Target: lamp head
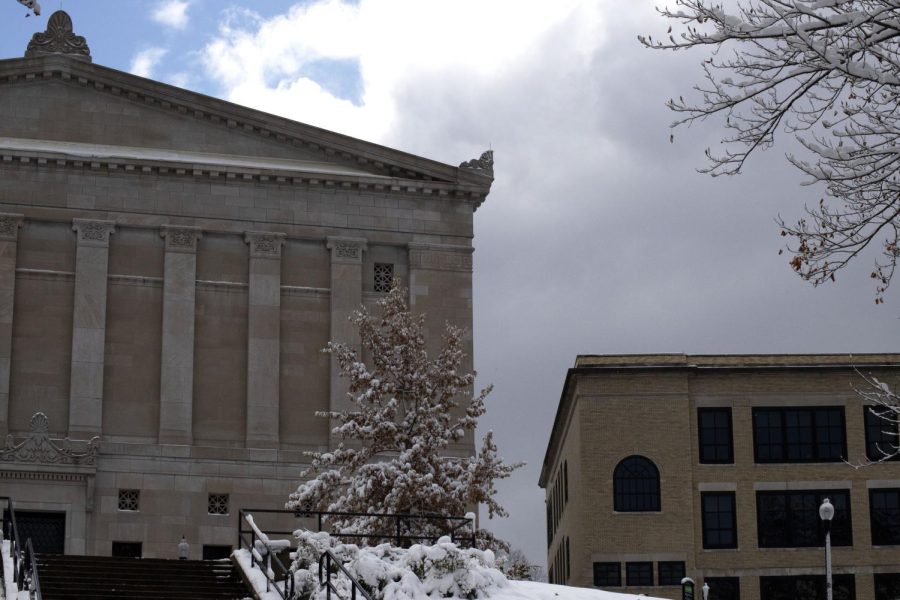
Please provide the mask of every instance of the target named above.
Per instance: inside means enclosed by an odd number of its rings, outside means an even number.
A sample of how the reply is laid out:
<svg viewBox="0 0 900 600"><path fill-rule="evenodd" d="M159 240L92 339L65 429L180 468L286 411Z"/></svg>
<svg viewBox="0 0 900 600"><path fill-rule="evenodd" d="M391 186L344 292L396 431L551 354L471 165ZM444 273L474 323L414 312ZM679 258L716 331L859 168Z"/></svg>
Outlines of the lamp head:
<svg viewBox="0 0 900 600"><path fill-rule="evenodd" d="M834 507L831 503L829 498L825 498L819 508L819 512L820 518L824 521L829 522L833 519L835 511Z"/></svg>

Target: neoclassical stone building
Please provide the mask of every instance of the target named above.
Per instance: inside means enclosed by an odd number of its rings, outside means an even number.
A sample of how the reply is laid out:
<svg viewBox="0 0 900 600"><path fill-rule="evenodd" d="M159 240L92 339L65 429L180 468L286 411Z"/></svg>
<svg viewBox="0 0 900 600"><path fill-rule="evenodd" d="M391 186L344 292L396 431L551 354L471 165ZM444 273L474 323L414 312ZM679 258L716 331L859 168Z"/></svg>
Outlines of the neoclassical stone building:
<svg viewBox="0 0 900 600"><path fill-rule="evenodd" d="M372 306L397 276L409 287L413 310L426 313L432 340L437 341L445 321L471 328L473 214L489 192L493 177L491 153L455 167L320 129L94 64L86 41L73 33L71 19L61 11L50 17L47 32L35 34L23 58L0 60L0 435L8 439L0 454L0 494L14 497L22 521L46 547L77 554L139 553L148 557L173 557L182 533L192 545L192 556L213 555L234 544L238 507L280 508L297 483L306 452L331 446L328 422L313 414L342 405L344 393L333 362L320 352L328 340L355 340L347 316L360 305ZM453 451L472 452L471 440Z"/></svg>

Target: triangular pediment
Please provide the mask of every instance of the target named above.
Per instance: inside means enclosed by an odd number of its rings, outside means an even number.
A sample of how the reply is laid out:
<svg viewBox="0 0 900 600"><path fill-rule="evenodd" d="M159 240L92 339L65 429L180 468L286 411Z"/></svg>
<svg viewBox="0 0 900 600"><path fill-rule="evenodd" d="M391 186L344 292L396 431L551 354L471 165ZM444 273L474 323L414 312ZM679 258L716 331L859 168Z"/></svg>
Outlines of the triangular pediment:
<svg viewBox="0 0 900 600"><path fill-rule="evenodd" d="M487 195L493 175L478 168L459 168L286 119L63 55L47 55L0 61L0 114L8 116L0 121L0 138L41 140L132 149L170 150L190 153L303 162L398 180L429 181L461 186L471 192L482 191Z"/></svg>

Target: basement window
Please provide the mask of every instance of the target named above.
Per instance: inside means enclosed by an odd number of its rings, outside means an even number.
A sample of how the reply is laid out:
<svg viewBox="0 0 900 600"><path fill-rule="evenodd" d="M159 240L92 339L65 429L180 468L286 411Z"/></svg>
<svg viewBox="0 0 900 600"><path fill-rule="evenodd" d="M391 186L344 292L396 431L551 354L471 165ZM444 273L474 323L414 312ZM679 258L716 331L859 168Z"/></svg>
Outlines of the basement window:
<svg viewBox="0 0 900 600"><path fill-rule="evenodd" d="M394 265L390 263L374 263L374 291L377 293L389 293L393 284L394 272Z"/></svg>

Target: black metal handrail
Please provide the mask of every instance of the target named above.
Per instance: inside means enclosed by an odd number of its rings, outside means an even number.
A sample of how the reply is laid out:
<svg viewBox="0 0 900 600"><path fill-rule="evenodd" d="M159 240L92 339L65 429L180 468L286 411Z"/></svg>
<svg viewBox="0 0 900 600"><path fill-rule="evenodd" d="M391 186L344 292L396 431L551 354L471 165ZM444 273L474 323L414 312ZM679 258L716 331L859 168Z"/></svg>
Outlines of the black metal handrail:
<svg viewBox="0 0 900 600"><path fill-rule="evenodd" d="M37 565L34 555L32 543L30 537L25 540L24 549L18 530L13 500L9 497L0 496L0 500L5 500L8 508L0 517L2 521L2 538L10 541L10 549L13 565L13 578L19 591L27 588L31 588L33 600L41 600L41 596ZM4 575L2 562L0 558L0 575Z"/></svg>
<svg viewBox="0 0 900 600"><path fill-rule="evenodd" d="M272 509L240 509L239 514L239 538L248 531L243 529L244 514L289 514L297 518L315 518L317 523L317 531L325 531L334 538L350 538L356 541L389 541L398 547L423 542L435 543L440 536L449 536L452 542L474 548L476 543L474 520L467 517L420 513L406 514L386 513L338 512L323 511ZM388 527L391 531L383 530L351 532L337 531L325 527L330 522L339 521L348 518L384 519L383 527ZM277 530L279 531L266 531L270 535L292 535L293 531Z"/></svg>
<svg viewBox="0 0 900 600"><path fill-rule="evenodd" d="M246 548L250 554L251 568L258 567L266 579L266 592L273 588L283 600L287 600L294 596L294 579L292 569L285 567L279 557L273 553L268 536L257 527L250 512L240 509L239 517L238 547L242 549ZM265 551L264 555L258 550L260 543ZM243 529L244 523L250 526L249 530ZM249 539L244 535L249 533Z"/></svg>
<svg viewBox="0 0 900 600"><path fill-rule="evenodd" d="M326 588L326 594L327 600L331 600L333 592L337 598L342 600L338 591L331 580L333 573L342 572L350 582L351 586L350 600L357 600L357 589L365 600L372 600L371 596L353 576L333 554L330 550L325 550L319 558L318 565L319 585Z"/></svg>

